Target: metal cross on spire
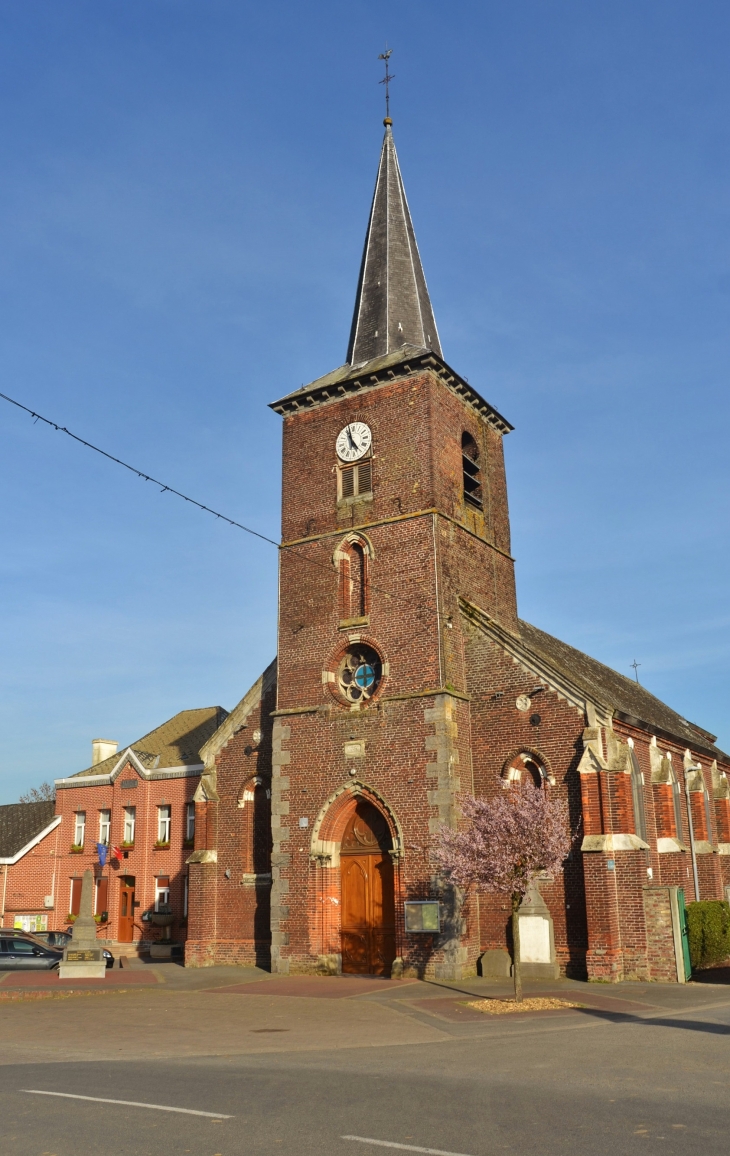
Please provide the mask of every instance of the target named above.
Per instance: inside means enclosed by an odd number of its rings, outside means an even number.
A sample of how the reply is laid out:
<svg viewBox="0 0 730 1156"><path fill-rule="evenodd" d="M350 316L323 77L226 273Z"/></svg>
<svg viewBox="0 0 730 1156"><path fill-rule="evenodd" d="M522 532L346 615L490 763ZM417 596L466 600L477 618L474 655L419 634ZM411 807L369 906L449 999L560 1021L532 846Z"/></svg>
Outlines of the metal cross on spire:
<svg viewBox="0 0 730 1156"><path fill-rule="evenodd" d="M394 79L394 75L389 73L389 59L392 54L393 49L386 48L385 52L379 55L378 59L384 61L385 69L385 76L379 83L385 85L386 114L385 123L390 123L389 96L389 84Z"/></svg>
<svg viewBox="0 0 730 1156"><path fill-rule="evenodd" d="M630 665L634 669L636 682L639 683L638 672L638 667L643 664L639 664L636 660Z"/></svg>

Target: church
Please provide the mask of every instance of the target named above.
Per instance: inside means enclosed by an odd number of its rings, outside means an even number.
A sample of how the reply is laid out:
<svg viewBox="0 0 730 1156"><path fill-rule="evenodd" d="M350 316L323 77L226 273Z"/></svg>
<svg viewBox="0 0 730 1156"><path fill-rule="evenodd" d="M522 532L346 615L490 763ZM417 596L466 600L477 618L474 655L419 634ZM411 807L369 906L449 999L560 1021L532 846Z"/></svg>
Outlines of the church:
<svg viewBox="0 0 730 1156"><path fill-rule="evenodd" d="M518 617L503 448L511 423L444 359L396 154L391 119L387 120L363 254L346 364L270 404L283 421L283 484L277 657L202 747L195 801L194 849L187 859L189 907L185 964L258 963L280 974L304 972L429 976L453 980L470 975L510 975L509 896L483 894L459 897L432 866L432 843L441 826L459 824L459 794L492 797L506 791L543 790L567 802L573 846L559 874L542 877L525 900L524 960L527 974L615 981L634 979L685 982L682 928L685 901L723 897L730 882L730 758L715 746L715 736L680 716L637 684Z"/></svg>

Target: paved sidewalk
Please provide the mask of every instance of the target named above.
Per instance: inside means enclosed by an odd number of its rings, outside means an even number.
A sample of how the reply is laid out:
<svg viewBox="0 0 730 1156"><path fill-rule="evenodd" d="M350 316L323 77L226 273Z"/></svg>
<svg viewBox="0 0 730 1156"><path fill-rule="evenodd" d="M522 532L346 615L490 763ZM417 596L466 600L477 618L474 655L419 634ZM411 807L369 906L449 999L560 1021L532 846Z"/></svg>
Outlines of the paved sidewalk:
<svg viewBox="0 0 730 1156"><path fill-rule="evenodd" d="M185 969L173 963L156 964L113 973L103 980L77 982L78 998L52 974L40 974L18 988L19 976L6 975L0 985L3 1043L1 1064L49 1061L173 1058L434 1044L456 1039L505 1038L519 1031L588 1029L604 1022L670 1024L679 1016L711 1014L712 1009L730 1007L730 986L706 984L672 985L646 984L601 985L564 981L526 983L525 994L572 998L584 1008L491 1017L467 1007L473 998L510 996L510 984L479 979L456 983L387 980L365 977L272 976L252 968ZM26 991L33 998L2 1001L3 990L16 997ZM90 985L105 995L102 1000L89 993ZM64 998L38 998L38 993L55 993Z"/></svg>

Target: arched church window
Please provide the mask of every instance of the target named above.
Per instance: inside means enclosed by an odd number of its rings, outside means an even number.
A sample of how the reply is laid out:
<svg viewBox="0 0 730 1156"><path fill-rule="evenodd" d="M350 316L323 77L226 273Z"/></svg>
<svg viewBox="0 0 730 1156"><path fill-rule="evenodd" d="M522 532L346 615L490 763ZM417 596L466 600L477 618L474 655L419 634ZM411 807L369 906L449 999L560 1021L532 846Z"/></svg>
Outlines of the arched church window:
<svg viewBox="0 0 730 1156"><path fill-rule="evenodd" d="M517 786L523 789L540 789L546 784L554 781L551 776L544 761L537 753L530 751L521 751L509 759L503 769L502 776L504 787Z"/></svg>
<svg viewBox="0 0 730 1156"><path fill-rule="evenodd" d="M466 502L478 508L482 509L482 487L479 449L476 441L471 434L465 431L462 436L463 495Z"/></svg>
<svg viewBox="0 0 730 1156"><path fill-rule="evenodd" d="M632 799L634 816L635 832L645 842L647 838L643 788L643 778L635 752L631 747L631 781Z"/></svg>
<svg viewBox="0 0 730 1156"><path fill-rule="evenodd" d="M380 657L372 647L362 644L349 646L340 663L337 674L337 684L343 697L351 703L362 703L368 701L376 693L382 678L382 665Z"/></svg>
<svg viewBox="0 0 730 1156"><path fill-rule="evenodd" d="M670 759L669 761L669 780L671 785L674 813L675 837L681 842L683 838L682 811L682 791Z"/></svg>
<svg viewBox="0 0 730 1156"><path fill-rule="evenodd" d="M706 838L708 842L713 843L713 834L711 813L710 796L706 785L704 785L703 790L706 832Z"/></svg>
<svg viewBox="0 0 730 1156"><path fill-rule="evenodd" d="M242 866L245 874L268 874L271 869L271 836L270 789L261 777L257 776L247 782L239 797L238 806L243 809L242 836Z"/></svg>

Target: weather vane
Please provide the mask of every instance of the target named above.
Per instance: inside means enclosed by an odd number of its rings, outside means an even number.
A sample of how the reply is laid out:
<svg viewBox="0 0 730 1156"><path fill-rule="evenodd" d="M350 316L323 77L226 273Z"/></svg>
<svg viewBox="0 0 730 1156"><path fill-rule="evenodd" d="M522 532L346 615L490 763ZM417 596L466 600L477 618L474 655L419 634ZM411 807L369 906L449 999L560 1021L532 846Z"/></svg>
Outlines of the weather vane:
<svg viewBox="0 0 730 1156"><path fill-rule="evenodd" d="M635 659L631 665L634 670L636 682L639 683L638 674L638 667L643 664L639 664Z"/></svg>
<svg viewBox="0 0 730 1156"><path fill-rule="evenodd" d="M385 52L379 55L378 59L384 61L385 67L385 77L378 83L385 84L386 115L385 123L390 123L389 96L389 84L394 78L393 74L389 74L389 59L392 54L393 49L386 48Z"/></svg>

